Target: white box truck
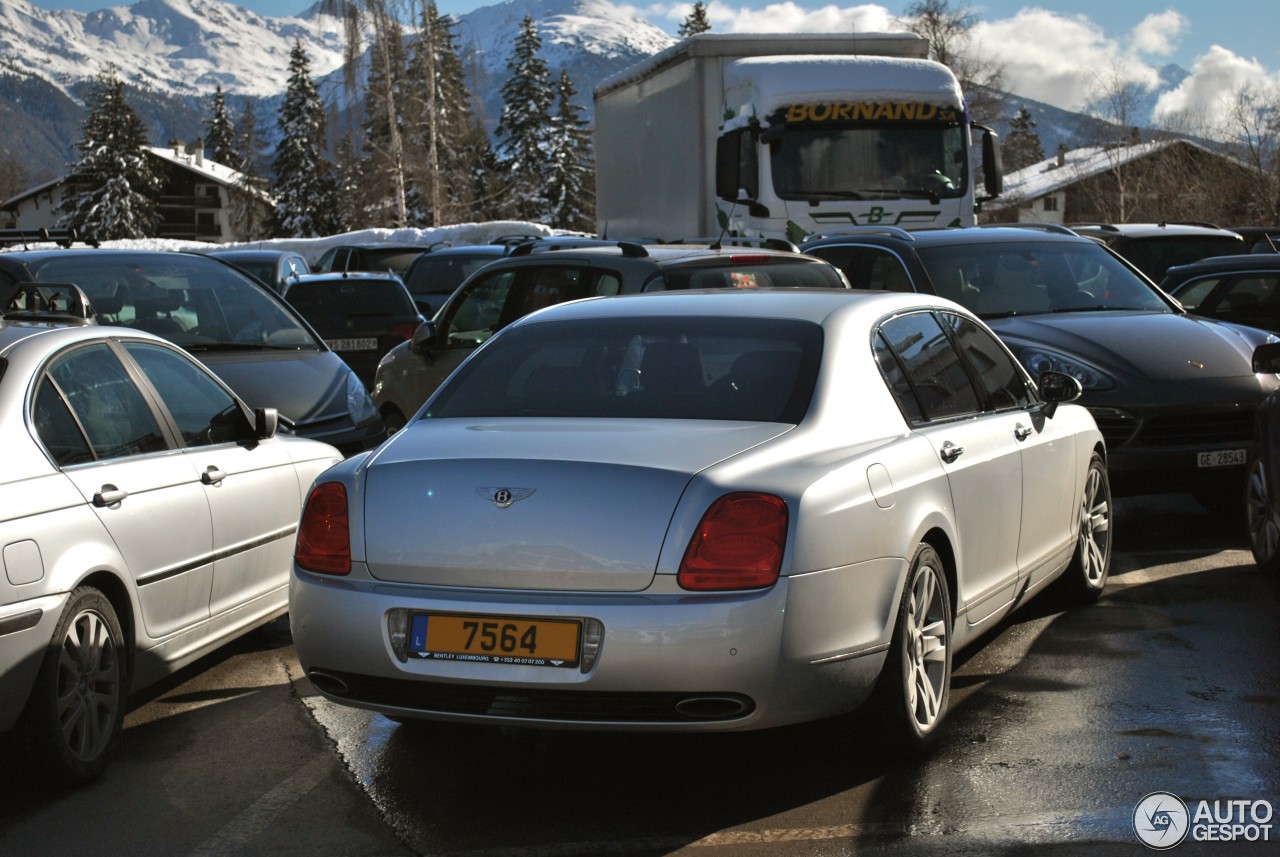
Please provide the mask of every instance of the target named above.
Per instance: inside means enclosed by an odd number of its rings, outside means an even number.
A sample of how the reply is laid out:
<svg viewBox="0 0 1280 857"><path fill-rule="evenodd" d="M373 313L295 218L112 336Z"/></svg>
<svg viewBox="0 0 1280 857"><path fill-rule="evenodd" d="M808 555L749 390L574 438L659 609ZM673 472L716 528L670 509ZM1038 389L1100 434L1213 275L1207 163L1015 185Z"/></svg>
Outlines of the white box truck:
<svg viewBox="0 0 1280 857"><path fill-rule="evenodd" d="M703 34L691 37L601 82L594 90L597 232L608 237L674 240L725 234L784 238L797 243L809 234L850 226L889 225L905 229L974 224L977 202L999 195L1002 180L995 134L980 126L982 160L972 155L970 122L958 81L947 67L927 59L927 41L913 34ZM985 196L975 197L975 175L980 164Z"/></svg>

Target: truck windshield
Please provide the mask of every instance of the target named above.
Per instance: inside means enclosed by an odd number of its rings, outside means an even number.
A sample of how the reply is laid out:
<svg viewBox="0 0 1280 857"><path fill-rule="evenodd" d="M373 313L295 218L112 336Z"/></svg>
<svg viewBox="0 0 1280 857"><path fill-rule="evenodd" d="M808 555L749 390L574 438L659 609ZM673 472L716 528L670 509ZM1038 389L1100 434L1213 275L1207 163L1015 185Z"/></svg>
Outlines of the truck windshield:
<svg viewBox="0 0 1280 857"><path fill-rule="evenodd" d="M780 199L839 199L956 198L966 194L968 175L964 130L962 126L936 127L833 127L829 125L818 127L789 127L770 147L770 162L774 191Z"/></svg>

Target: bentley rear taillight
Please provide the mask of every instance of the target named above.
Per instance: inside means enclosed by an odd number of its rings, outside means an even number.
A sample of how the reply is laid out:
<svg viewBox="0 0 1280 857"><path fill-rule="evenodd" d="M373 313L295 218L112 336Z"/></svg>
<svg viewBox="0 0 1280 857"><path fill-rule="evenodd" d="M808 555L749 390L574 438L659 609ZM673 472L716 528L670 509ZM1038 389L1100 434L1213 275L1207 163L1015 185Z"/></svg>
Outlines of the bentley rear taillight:
<svg viewBox="0 0 1280 857"><path fill-rule="evenodd" d="M720 498L705 513L686 550L678 572L678 582L682 588L701 591L765 588L774 585L779 575L788 527L788 511L784 500L773 495L757 493L733 493Z"/></svg>
<svg viewBox="0 0 1280 857"><path fill-rule="evenodd" d="M350 574L351 556L347 495L343 483L327 482L316 486L307 499L300 522L294 558L298 566L309 571L338 575Z"/></svg>

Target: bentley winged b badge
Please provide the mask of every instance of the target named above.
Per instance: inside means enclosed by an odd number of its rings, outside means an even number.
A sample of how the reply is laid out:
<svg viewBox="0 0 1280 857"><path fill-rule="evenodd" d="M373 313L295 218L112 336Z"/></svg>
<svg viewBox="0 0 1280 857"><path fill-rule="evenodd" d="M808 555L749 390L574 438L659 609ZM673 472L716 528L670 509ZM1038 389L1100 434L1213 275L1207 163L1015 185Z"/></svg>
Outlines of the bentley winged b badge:
<svg viewBox="0 0 1280 857"><path fill-rule="evenodd" d="M485 499L491 501L498 509L506 509L516 502L525 499L534 493L537 489L529 488L518 488L514 489L504 488L481 487L476 489L477 493Z"/></svg>

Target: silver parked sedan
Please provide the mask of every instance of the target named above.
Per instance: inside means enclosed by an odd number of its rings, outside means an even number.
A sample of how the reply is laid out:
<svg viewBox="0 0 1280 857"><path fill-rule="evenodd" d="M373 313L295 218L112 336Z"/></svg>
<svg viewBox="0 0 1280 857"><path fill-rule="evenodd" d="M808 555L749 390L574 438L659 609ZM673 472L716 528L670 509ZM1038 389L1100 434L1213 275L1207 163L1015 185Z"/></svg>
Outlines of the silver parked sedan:
<svg viewBox="0 0 1280 857"><path fill-rule="evenodd" d="M342 458L334 447L304 438L275 436L275 410L250 410L215 376L176 346L148 332L93 324L81 295L80 316L49 314L40 293L60 301L75 287L46 285L25 291L31 302L0 293L0 428L4 464L0 472L0 732L17 729L21 749L33 758L32 773L79 785L102 773L123 724L128 694L190 663L218 646L279 616L286 610L291 549L303 499L315 476Z"/></svg>
<svg viewBox="0 0 1280 857"><path fill-rule="evenodd" d="M289 597L297 653L310 680L328 699L392 716L572 728L639 730L747 730L823 718L873 702L895 740L917 748L933 738L947 708L952 656L1053 581L1075 597L1097 597L1106 582L1110 559L1110 501L1103 440L1087 410L1068 403L1080 393L1078 381L1052 372L1034 382L985 326L961 306L930 295L827 290L726 290L597 298L563 304L517 320L475 352L408 425L376 451L341 463L320 477L303 510Z"/></svg>

